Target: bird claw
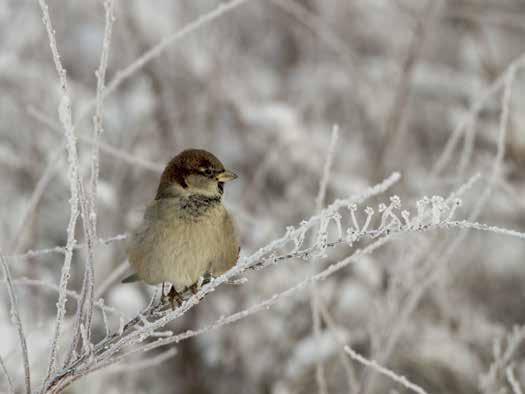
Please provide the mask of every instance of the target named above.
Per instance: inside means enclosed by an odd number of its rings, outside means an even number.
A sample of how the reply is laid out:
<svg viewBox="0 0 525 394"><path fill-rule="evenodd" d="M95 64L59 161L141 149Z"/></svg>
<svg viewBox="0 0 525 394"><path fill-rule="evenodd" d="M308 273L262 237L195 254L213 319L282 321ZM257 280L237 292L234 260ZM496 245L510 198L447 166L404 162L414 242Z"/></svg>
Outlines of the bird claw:
<svg viewBox="0 0 525 394"><path fill-rule="evenodd" d="M166 297L170 304L171 304L172 310L174 310L182 304L183 300L180 294L176 291L174 286L172 284L172 286Z"/></svg>
<svg viewBox="0 0 525 394"><path fill-rule="evenodd" d="M189 288L189 289L194 296L198 291L199 287L200 287L198 283L196 283L192 285Z"/></svg>

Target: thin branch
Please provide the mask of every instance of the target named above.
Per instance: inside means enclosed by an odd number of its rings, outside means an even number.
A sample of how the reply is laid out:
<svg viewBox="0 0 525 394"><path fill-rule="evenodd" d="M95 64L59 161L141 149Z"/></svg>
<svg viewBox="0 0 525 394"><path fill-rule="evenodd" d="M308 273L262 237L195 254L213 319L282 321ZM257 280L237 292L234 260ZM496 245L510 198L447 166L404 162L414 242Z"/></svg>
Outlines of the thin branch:
<svg viewBox="0 0 525 394"><path fill-rule="evenodd" d="M514 374L514 369L512 365L509 365L505 370L507 380L512 389L513 393L514 394L523 394L523 392L519 383Z"/></svg>
<svg viewBox="0 0 525 394"><path fill-rule="evenodd" d="M327 326L332 332L339 346L343 349L346 344L344 336L339 332L336 322L330 314L324 302L321 299L319 303L320 308L320 312ZM347 377L349 389L349 393L356 393L359 391L359 387L356 375L353 366L345 355L343 351L341 351L340 356L341 362L345 371Z"/></svg>
<svg viewBox="0 0 525 394"><path fill-rule="evenodd" d="M16 254L19 252L25 228L30 218L35 211L48 185L55 174L58 166L60 163L60 156L66 144L62 144L57 147L54 150L51 154L48 162L33 191L27 208L22 216L19 227L16 231L13 240L12 252Z"/></svg>
<svg viewBox="0 0 525 394"><path fill-rule="evenodd" d="M47 289L59 293L60 289L57 285L41 280L32 279L24 277L20 277L12 281L18 285L22 285ZM103 299L97 298L93 305L105 311L114 314L122 320L125 316L121 312L114 308L104 304ZM80 300L80 295L76 292L72 290L67 290L67 295L76 301Z"/></svg>
<svg viewBox="0 0 525 394"><path fill-rule="evenodd" d="M324 205L324 201L326 196L326 192L331 170L333 163L339 135L339 127L336 125L334 125L332 131L330 143L324 165L322 174L319 185L319 191L315 203L317 212L321 211Z"/></svg>
<svg viewBox="0 0 525 394"><path fill-rule="evenodd" d="M6 378L7 386L8 390L8 394L15 394L15 389L13 383L9 374L7 370L3 360L1 356L0 357L0 368L2 371L2 372Z"/></svg>
<svg viewBox="0 0 525 394"><path fill-rule="evenodd" d="M325 163L320 181L318 194L316 198L316 211L320 212L323 207L331 169L333 163L338 137L338 127L334 125L332 132L331 139ZM313 284L310 290L310 305L311 309L314 335L317 342L320 342L321 325L321 321L319 313L319 297L316 284ZM316 378L319 394L327 394L328 392L322 360L318 359L316 362Z"/></svg>
<svg viewBox="0 0 525 394"><path fill-rule="evenodd" d="M91 313L87 311L92 309L93 302L94 274L94 240L89 215L88 200L82 184L79 184L80 192L80 201L81 215L84 233L86 240L86 267L84 273L80 295L80 299L77 305L74 322L72 339L70 347L62 366L67 366L77 350L79 342L85 339L89 341L91 324L90 317ZM90 349L87 343L83 343L83 349ZM84 334L81 329L85 330Z"/></svg>
<svg viewBox="0 0 525 394"><path fill-rule="evenodd" d="M96 289L95 294L95 299L99 298L104 295L104 294L109 288L112 285L119 279L120 279L125 272L129 269L129 263L125 260L117 266Z"/></svg>
<svg viewBox="0 0 525 394"><path fill-rule="evenodd" d="M8 259L21 259L31 257L35 257L54 253L65 254L69 251L67 245L65 246L57 246L50 248L41 249L35 250L30 250L22 254L16 255L10 255L4 256ZM105 238L99 238L95 243L96 246L102 246L107 245L111 243L125 240L127 238L127 234L118 234L111 237ZM73 250L78 250L82 249L87 248L87 245L82 243L76 243L72 249Z"/></svg>
<svg viewBox="0 0 525 394"><path fill-rule="evenodd" d="M357 62L359 60L357 56L351 52L348 46L348 38L343 39L333 30L329 24L320 17L312 12L299 1L295 0L272 0L270 1L282 10L293 17L322 40L323 43L342 59L346 67L351 78L355 95L360 96L364 95L360 92L365 89L373 90L367 86L372 83L371 78L359 71Z"/></svg>
<svg viewBox="0 0 525 394"><path fill-rule="evenodd" d="M471 105L470 109L462 118L452 133L443 150L432 169L432 175L435 176L439 175L444 169L450 160L453 152L465 128L472 124L487 101L496 93L505 86L506 80L510 72L514 73L525 64L525 53L521 53L516 59L511 62L505 70L501 73L499 77L492 82L482 93L476 96L476 101Z"/></svg>
<svg viewBox="0 0 525 394"><path fill-rule="evenodd" d="M344 349L348 354L351 358L357 361L365 366L373 369L379 373L384 375L396 382L418 394L428 394L428 392L419 386L414 383L410 381L404 376L397 374L391 370L384 367L379 364L373 360L369 360L365 358L356 352L351 348L349 346L345 346Z"/></svg>
<svg viewBox="0 0 525 394"><path fill-rule="evenodd" d="M65 366L69 362L81 337L85 342L90 340L91 335L94 295L94 282L95 278L94 267L94 244L97 234L97 214L96 205L99 170L99 139L103 132L103 106L105 86L105 76L108 62L114 16L113 11L113 0L106 0L104 4L105 12L105 29L99 66L95 74L97 78L96 111L93 120L93 127L94 143L92 147L90 188L85 194L87 199L81 202L81 214L87 246L87 253L86 266L81 293L81 299L77 306L77 310L74 328L73 339L68 356L65 361ZM89 349L88 343L84 343L84 348ZM82 326L85 331L85 335L81 335Z"/></svg>
<svg viewBox="0 0 525 394"><path fill-rule="evenodd" d="M421 16L418 19L416 27L413 32L412 39L402 66L400 80L394 96L391 109L386 120L384 138L377 157L377 163L383 163L387 157L389 150L395 148L399 141L403 140L404 130L402 126L406 112L407 105L411 95L411 82L418 62L421 57L428 34L433 26L433 22L436 18L436 14L440 4L439 0L427 0Z"/></svg>
<svg viewBox="0 0 525 394"><path fill-rule="evenodd" d="M62 65L57 47L54 30L51 21L48 7L45 0L39 0L39 4L42 12L44 24L47 32L54 63L58 74L62 95L61 101L59 107L59 117L65 131L66 145L68 153L69 169L69 177L71 193L70 204L70 218L67 229L67 238L64 262L61 273L60 284L60 291L57 304L57 313L54 332L49 359L48 371L45 381L47 381L56 370L58 346L61 334L63 320L66 311L65 308L67 300L67 286L70 275L70 270L74 246L76 242L75 237L75 228L79 213L79 187L78 158L75 133L72 121L71 106L71 100L67 83L66 72Z"/></svg>
<svg viewBox="0 0 525 394"><path fill-rule="evenodd" d="M10 311L11 319L16 329L18 335L22 356L25 380L25 388L27 394L31 394L31 383L30 368L27 344L22 323L20 318L17 298L9 267L2 255L0 255L0 261L2 265L4 276L7 286L10 302Z"/></svg>
<svg viewBox="0 0 525 394"><path fill-rule="evenodd" d="M249 0L233 0L227 3L221 3L213 10L199 17L185 26L180 30L166 37L153 47L147 51L132 63L125 68L117 72L115 76L104 91L102 98L104 99L119 87L122 83L147 64L161 54L171 45L215 20L240 6ZM81 113L79 117L79 121L89 114L97 102L93 100Z"/></svg>
<svg viewBox="0 0 525 394"><path fill-rule="evenodd" d="M169 359L174 357L179 351L175 348L171 348L153 357L133 363L126 364L122 365L118 365L111 368L106 373L128 373L136 371L141 371L144 369L153 367L161 364ZM122 360L126 357L122 357L121 361Z"/></svg>
<svg viewBox="0 0 525 394"><path fill-rule="evenodd" d="M115 147L103 141L98 141L98 144L100 151L119 159L129 164L160 174L163 170L163 166L131 154L121 149ZM46 125L51 130L60 133L60 126L53 121L50 117L41 111L34 107L30 106L27 110L27 114ZM93 138L82 134L79 134L78 140L93 146L95 142Z"/></svg>

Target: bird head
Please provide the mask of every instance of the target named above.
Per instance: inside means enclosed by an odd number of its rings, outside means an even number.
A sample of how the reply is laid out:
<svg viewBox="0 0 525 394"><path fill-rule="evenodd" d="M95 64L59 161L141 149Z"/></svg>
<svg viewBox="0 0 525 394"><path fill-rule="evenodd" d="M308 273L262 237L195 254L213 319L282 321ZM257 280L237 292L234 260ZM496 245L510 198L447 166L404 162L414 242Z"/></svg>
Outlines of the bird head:
<svg viewBox="0 0 525 394"><path fill-rule="evenodd" d="M179 196L202 195L210 197L218 197L222 196L224 189L224 183L236 179L238 175L225 169L223 165L216 156L204 150L196 149L189 149L181 152L170 161L162 173L155 199L169 198Z"/></svg>

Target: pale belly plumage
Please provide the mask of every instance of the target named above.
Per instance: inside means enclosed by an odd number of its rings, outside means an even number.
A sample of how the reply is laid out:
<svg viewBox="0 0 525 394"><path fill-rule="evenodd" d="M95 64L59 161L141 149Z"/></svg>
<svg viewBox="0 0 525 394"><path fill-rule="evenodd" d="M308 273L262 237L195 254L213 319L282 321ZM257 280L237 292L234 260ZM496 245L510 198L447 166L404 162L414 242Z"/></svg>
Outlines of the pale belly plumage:
<svg viewBox="0 0 525 394"><path fill-rule="evenodd" d="M143 223L131 237L127 251L130 264L135 270L140 279L149 284L158 284L164 282L171 282L178 291L195 284L206 272L216 276L221 274L233 266L237 261L239 249L239 243L232 219L228 212L220 202L209 207L197 217L184 214L181 210L180 203L175 199L155 200L146 210Z"/></svg>

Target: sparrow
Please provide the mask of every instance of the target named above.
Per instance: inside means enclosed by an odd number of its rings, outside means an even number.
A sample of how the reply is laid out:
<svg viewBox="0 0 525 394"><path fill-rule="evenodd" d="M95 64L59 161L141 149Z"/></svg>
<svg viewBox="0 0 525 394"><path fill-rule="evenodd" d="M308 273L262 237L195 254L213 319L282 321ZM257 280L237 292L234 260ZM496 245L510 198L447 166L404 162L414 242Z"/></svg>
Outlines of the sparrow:
<svg viewBox="0 0 525 394"><path fill-rule="evenodd" d="M146 208L142 222L131 235L126 249L128 261L136 273L123 280L123 284L140 280L151 285L162 284L163 299L165 281L172 284L169 296L173 307L173 300L181 301L180 295L188 289L195 293L200 279L206 275L219 276L235 265L238 259L240 250L238 234L232 216L223 205L224 183L236 179L238 175L226 169L216 156L204 150L196 149L187 149L175 156L167 165L162 173L155 198Z"/></svg>

